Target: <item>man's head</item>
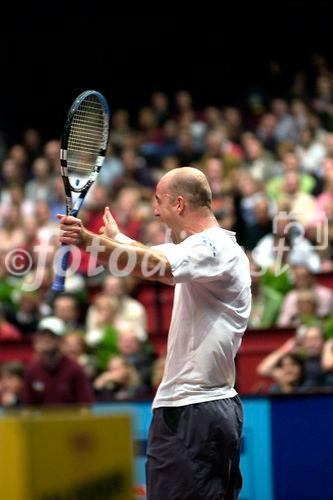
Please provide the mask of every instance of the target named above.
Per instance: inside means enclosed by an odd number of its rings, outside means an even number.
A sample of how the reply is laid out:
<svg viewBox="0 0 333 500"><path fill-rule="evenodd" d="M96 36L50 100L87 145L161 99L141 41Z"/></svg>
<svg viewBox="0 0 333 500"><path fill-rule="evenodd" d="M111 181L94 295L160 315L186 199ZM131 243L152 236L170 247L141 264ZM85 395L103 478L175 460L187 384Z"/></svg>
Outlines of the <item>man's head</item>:
<svg viewBox="0 0 333 500"><path fill-rule="evenodd" d="M139 339L137 330L133 326L133 325L125 321L117 323L118 337L118 349L120 354L126 357L128 356L132 356L140 352L141 344Z"/></svg>
<svg viewBox="0 0 333 500"><path fill-rule="evenodd" d="M307 356L312 357L320 356L321 354L324 342L324 337L322 329L318 326L309 326L304 330L302 337L302 345Z"/></svg>
<svg viewBox="0 0 333 500"><path fill-rule="evenodd" d="M314 278L309 269L306 265L296 265L294 266L293 267L293 275L294 285L296 289L309 289L313 286L314 280Z"/></svg>
<svg viewBox="0 0 333 500"><path fill-rule="evenodd" d="M21 362L17 361L4 362L0 367L0 395L3 399L5 394L7 395L6 400L9 404L12 400L14 403L15 396L19 396L22 386L23 382L24 370L24 366ZM2 400L2 405L4 402Z"/></svg>
<svg viewBox="0 0 333 500"><path fill-rule="evenodd" d="M63 294L56 297L54 301L53 306L54 315L56 316L65 322L74 323L78 320L79 314L79 310L77 302L74 296L67 294Z"/></svg>
<svg viewBox="0 0 333 500"><path fill-rule="evenodd" d="M40 358L45 366L50 367L55 367L61 356L61 346L63 338L66 333L66 325L60 318L53 316L43 318L38 324L34 339L34 348L37 354Z"/></svg>
<svg viewBox="0 0 333 500"><path fill-rule="evenodd" d="M173 240L178 242L181 231L186 230L190 220L198 219L211 213L212 193L206 177L200 170L190 167L183 167L178 169L172 170L163 176L156 187L156 204L154 212L155 216L160 217L161 221L168 225L172 231Z"/></svg>

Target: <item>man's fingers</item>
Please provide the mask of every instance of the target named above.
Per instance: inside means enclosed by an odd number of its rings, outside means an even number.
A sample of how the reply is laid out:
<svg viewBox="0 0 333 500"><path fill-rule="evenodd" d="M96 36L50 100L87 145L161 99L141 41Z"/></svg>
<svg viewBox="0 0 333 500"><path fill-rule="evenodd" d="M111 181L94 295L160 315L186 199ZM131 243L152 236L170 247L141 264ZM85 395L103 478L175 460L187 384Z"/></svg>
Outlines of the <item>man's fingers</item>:
<svg viewBox="0 0 333 500"><path fill-rule="evenodd" d="M81 228L78 226L72 226L74 225L69 226L65 224L61 224L59 229L65 233L72 234L72 233L79 234L81 233Z"/></svg>
<svg viewBox="0 0 333 500"><path fill-rule="evenodd" d="M78 243L77 239L76 239L72 237L65 236L61 236L60 238L60 242L67 245L77 245Z"/></svg>
<svg viewBox="0 0 333 500"><path fill-rule="evenodd" d="M63 225L81 225L81 220L72 216L68 216L59 214L57 214L57 217L60 221L62 226Z"/></svg>
<svg viewBox="0 0 333 500"><path fill-rule="evenodd" d="M103 219L105 224L106 224L111 220L113 219L111 212L109 208L110 207L105 207Z"/></svg>

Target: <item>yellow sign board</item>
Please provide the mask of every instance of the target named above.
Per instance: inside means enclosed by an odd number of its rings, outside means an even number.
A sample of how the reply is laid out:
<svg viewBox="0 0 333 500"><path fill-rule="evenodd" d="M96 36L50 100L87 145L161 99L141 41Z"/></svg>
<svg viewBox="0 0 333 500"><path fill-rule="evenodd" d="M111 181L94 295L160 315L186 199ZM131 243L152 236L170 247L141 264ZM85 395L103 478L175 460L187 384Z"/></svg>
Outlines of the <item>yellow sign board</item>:
<svg viewBox="0 0 333 500"><path fill-rule="evenodd" d="M94 415L89 412L83 413L70 411L48 412L16 415L0 418L0 497L9 500L128 500L132 498L132 478L133 460L131 422L129 416Z"/></svg>

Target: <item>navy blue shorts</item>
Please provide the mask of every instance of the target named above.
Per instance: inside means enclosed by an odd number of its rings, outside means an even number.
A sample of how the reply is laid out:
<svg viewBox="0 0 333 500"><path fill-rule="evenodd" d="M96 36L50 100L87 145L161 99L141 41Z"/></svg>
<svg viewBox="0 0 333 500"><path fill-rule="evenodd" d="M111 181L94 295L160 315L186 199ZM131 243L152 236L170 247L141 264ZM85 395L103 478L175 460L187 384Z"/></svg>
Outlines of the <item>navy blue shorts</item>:
<svg viewBox="0 0 333 500"><path fill-rule="evenodd" d="M148 438L146 472L147 480L147 500L232 500L237 499L242 485L242 479L239 467L240 453L240 444L243 421L243 412L240 398L236 397L178 407L168 407L158 408L154 410Z"/></svg>

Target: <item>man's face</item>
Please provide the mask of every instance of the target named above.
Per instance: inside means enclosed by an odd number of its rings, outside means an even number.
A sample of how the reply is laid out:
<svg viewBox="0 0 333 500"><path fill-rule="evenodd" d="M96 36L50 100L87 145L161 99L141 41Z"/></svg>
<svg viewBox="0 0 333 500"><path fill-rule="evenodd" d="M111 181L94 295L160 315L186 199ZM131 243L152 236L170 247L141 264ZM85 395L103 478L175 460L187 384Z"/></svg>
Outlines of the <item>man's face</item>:
<svg viewBox="0 0 333 500"><path fill-rule="evenodd" d="M174 224L175 218L175 208L171 201L170 195L168 191L168 185L166 181L162 181L156 186L155 201L156 199L154 210L154 215L160 218L161 221L166 224L172 229Z"/></svg>
<svg viewBox="0 0 333 500"><path fill-rule="evenodd" d="M309 328L306 332L303 341L303 346L308 356L319 356L321 353L323 345L323 338L321 333L319 329L314 327L313 328Z"/></svg>
<svg viewBox="0 0 333 500"><path fill-rule="evenodd" d="M61 342L61 338L60 338L52 333L47 331L37 332L34 338L34 347L35 351L45 364L48 365L59 354L60 350Z"/></svg>
<svg viewBox="0 0 333 500"><path fill-rule="evenodd" d="M169 174L166 174L160 181L156 187L155 200L154 215L160 218L161 222L167 225L171 232L171 238L174 243L179 243L187 237L186 229L184 227L185 219L184 214L185 216L186 201L183 195L180 195L173 197L169 190L170 180Z"/></svg>
<svg viewBox="0 0 333 500"><path fill-rule="evenodd" d="M313 280L312 276L306 268L302 267L295 268L294 275L295 284L297 288L307 288L311 286L313 282Z"/></svg>
<svg viewBox="0 0 333 500"><path fill-rule="evenodd" d="M66 322L75 321L77 318L77 312L76 305L74 299L67 297L59 297L54 304L54 315Z"/></svg>

